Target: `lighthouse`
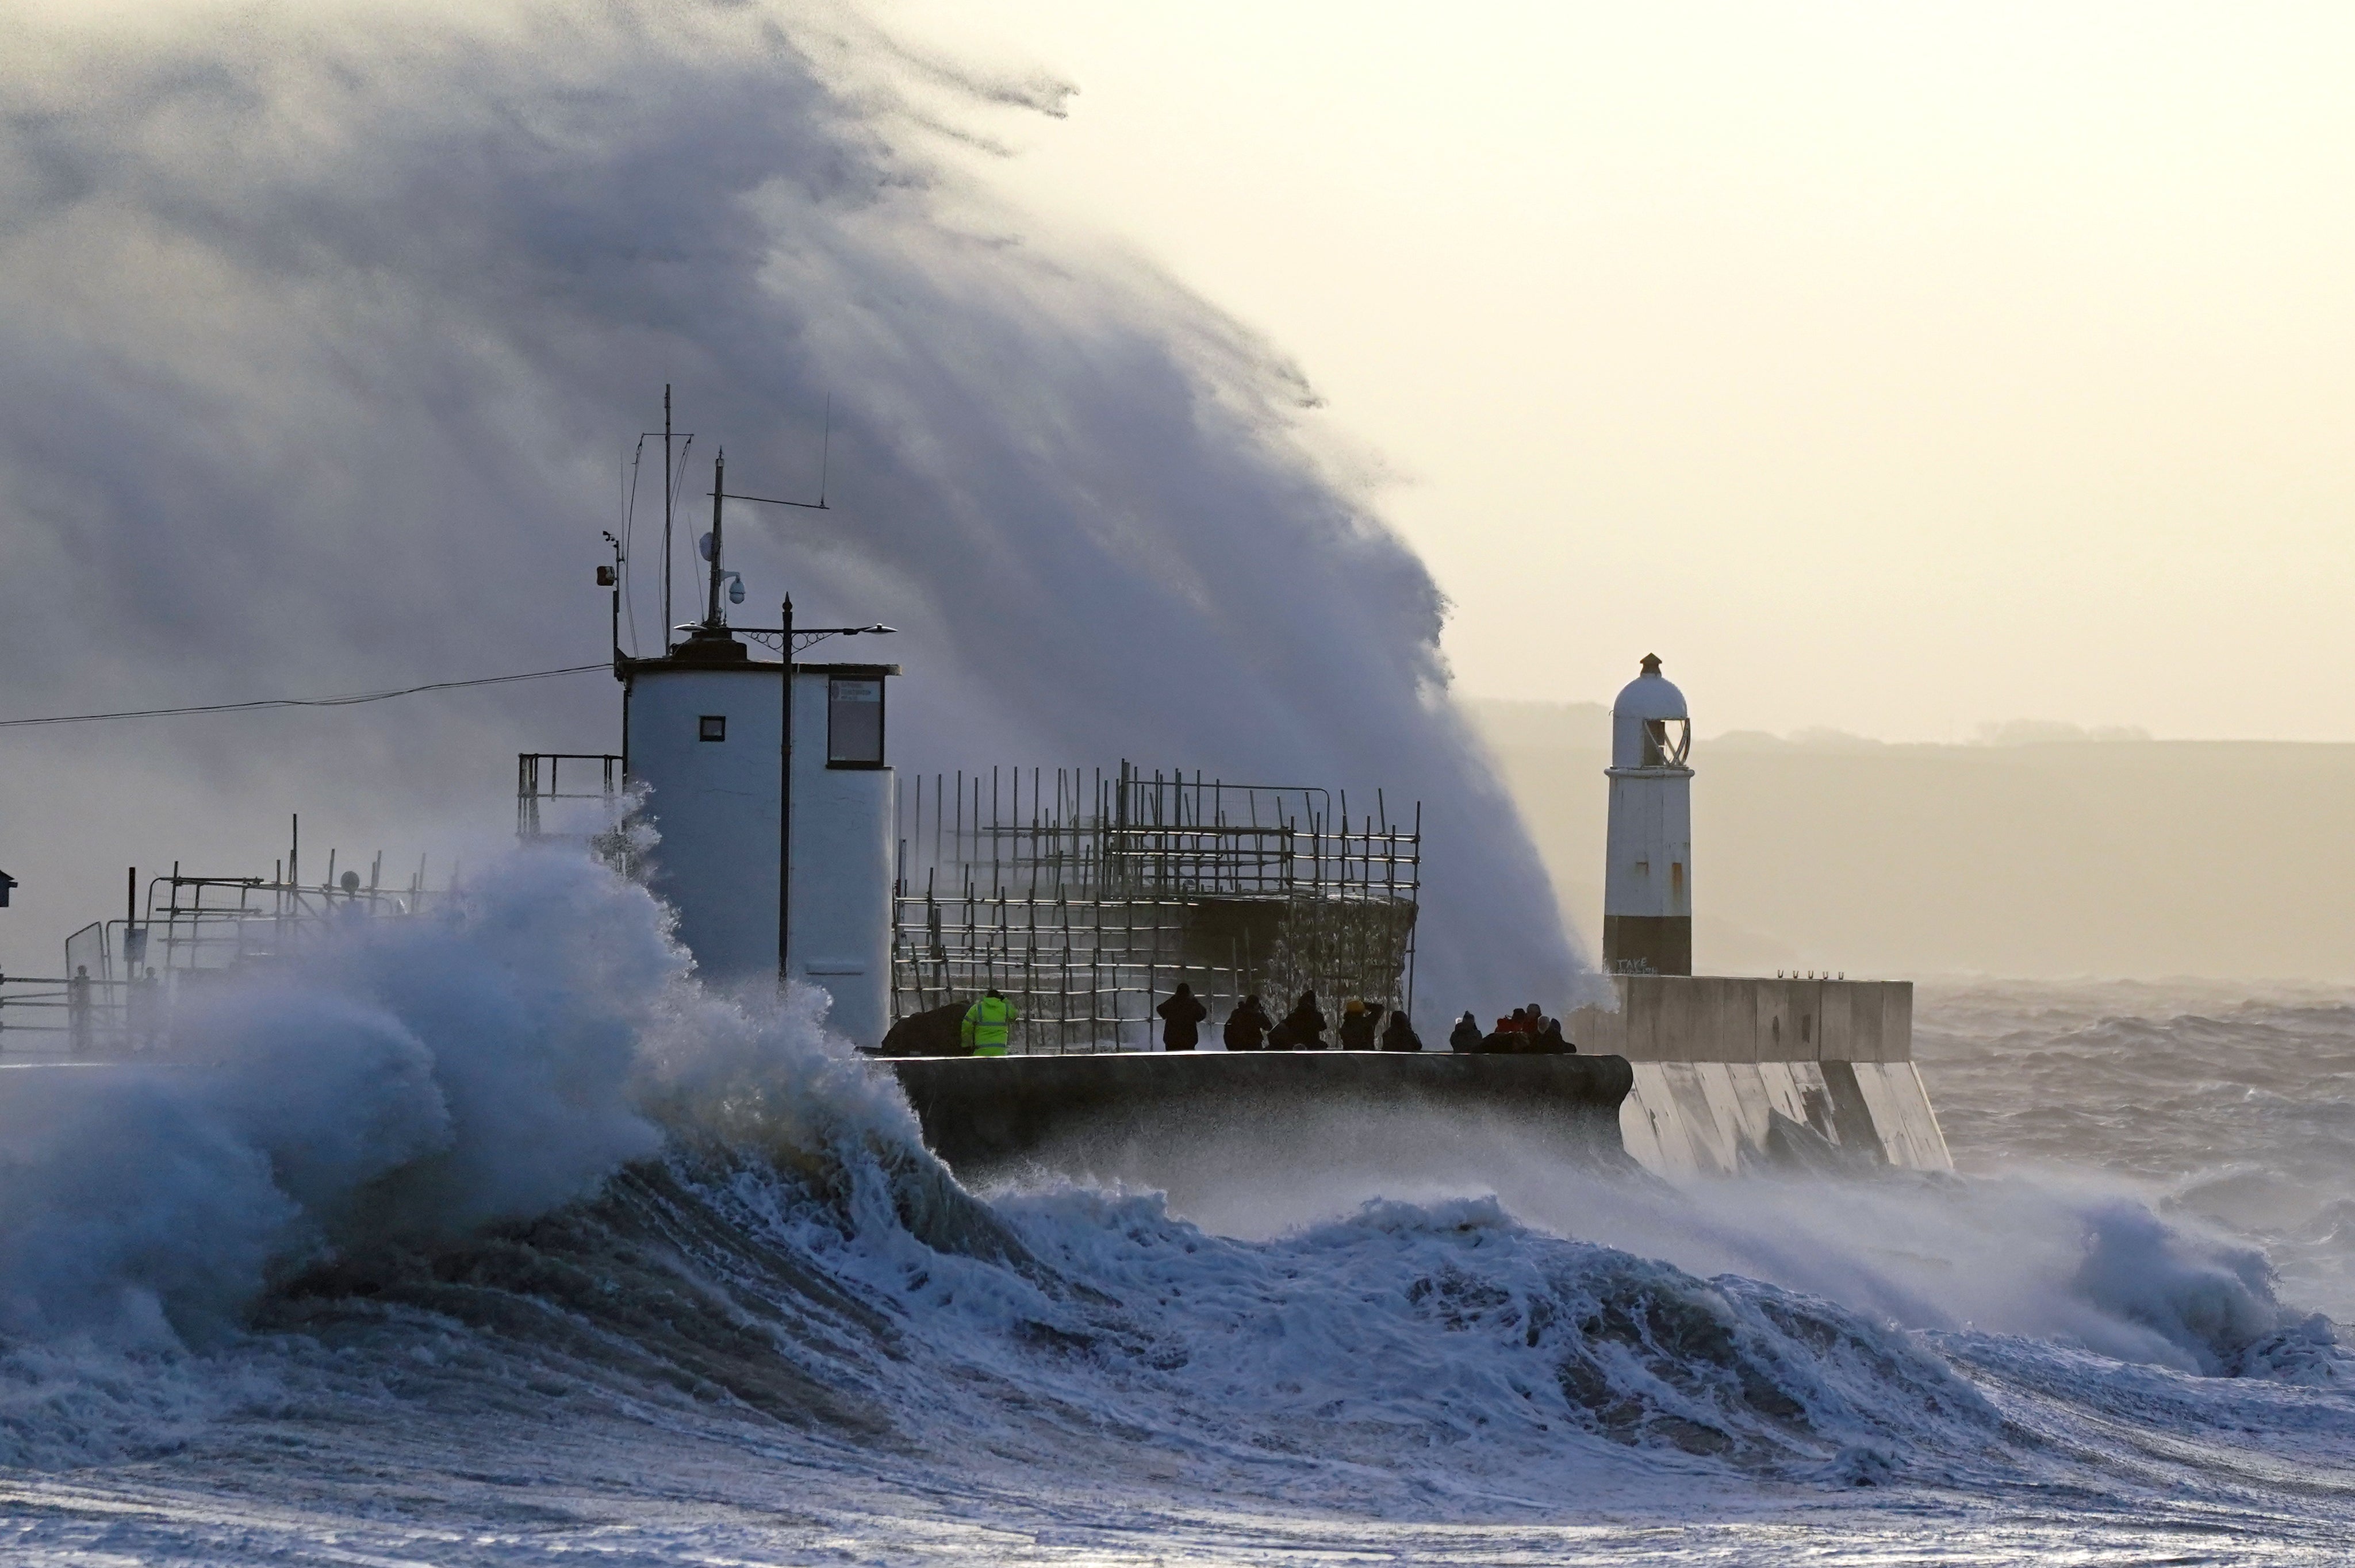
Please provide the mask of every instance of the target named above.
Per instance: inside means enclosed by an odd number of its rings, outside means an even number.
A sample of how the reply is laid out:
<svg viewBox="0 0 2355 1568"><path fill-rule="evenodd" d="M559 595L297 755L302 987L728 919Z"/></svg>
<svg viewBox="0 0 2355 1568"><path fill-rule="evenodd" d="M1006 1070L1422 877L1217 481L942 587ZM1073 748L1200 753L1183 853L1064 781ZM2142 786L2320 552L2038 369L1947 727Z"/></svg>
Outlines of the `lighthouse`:
<svg viewBox="0 0 2355 1568"><path fill-rule="evenodd" d="M1659 657L1646 654L1639 676L1619 693L1614 704L1604 926L1604 966L1608 972L1689 976L1692 970L1689 725L1685 697L1662 673Z"/></svg>

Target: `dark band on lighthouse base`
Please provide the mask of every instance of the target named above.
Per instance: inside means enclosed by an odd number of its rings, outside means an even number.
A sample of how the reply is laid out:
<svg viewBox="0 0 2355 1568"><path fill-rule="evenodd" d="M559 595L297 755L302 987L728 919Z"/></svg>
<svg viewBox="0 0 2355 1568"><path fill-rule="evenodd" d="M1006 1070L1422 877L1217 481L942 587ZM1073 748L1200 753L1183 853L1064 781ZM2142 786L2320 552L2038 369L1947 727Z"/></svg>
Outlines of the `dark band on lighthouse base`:
<svg viewBox="0 0 2355 1568"><path fill-rule="evenodd" d="M1606 972L1633 972L1686 976L1692 975L1691 916L1605 916L1604 921L1604 966Z"/></svg>

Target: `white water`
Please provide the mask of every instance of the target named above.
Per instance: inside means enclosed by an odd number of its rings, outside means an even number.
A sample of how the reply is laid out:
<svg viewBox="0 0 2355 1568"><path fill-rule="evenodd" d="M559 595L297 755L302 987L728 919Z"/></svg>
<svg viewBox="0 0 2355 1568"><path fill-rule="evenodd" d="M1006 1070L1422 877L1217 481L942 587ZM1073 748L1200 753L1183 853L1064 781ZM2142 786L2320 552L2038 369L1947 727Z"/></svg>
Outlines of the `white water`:
<svg viewBox="0 0 2355 1568"><path fill-rule="evenodd" d="M1312 1560L1874 1560L1904 1551L1953 1559L2343 1558L2355 1446L2349 1361L2317 1309L2339 1308L2334 1065L2355 1030L2340 1001L1990 987L1923 995L1924 1068L1967 1173L1954 1179L1721 1184L1689 1192L1595 1176L1507 1147L1482 1169L1359 1148L1323 1181L1185 1173L1174 1197L1048 1181L968 1198L915 1145L905 1107L802 1012L758 1019L695 990L645 897L581 862L530 856L484 874L461 917L346 931L296 971L223 989L145 1068L0 1071L0 1441L12 1556L60 1563L97 1552L199 1561L655 1559L1260 1562L1278 1549Z"/></svg>

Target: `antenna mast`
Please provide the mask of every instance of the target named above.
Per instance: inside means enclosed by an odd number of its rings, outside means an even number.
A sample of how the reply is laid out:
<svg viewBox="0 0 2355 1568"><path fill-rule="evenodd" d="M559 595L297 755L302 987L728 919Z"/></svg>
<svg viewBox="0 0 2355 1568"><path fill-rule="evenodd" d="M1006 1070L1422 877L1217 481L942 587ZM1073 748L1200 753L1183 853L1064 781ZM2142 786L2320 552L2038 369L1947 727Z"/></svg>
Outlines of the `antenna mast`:
<svg viewBox="0 0 2355 1568"><path fill-rule="evenodd" d="M722 512L724 498L724 447L715 458L712 524L710 536L709 605L706 627L715 631L721 628L720 592L722 577Z"/></svg>
<svg viewBox="0 0 2355 1568"><path fill-rule="evenodd" d="M672 387L666 383L665 392L664 463L665 511L663 546L662 602L665 651L668 651L672 637L673 506L672 456Z"/></svg>

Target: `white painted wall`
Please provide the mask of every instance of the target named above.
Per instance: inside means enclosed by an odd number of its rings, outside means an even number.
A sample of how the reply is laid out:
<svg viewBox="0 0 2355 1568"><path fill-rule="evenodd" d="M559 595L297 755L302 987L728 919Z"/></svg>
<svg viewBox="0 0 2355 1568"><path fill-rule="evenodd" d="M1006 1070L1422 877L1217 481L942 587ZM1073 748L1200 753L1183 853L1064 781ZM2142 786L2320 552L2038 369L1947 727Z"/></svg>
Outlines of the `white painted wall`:
<svg viewBox="0 0 2355 1568"><path fill-rule="evenodd" d="M789 958L791 977L822 987L833 997L830 1023L858 1044L878 1044L889 1026L893 775L890 769L827 768L827 673L818 665L803 669L794 675L794 747Z"/></svg>
<svg viewBox="0 0 2355 1568"><path fill-rule="evenodd" d="M1660 673L1659 661L1647 657L1643 673L1618 694L1613 705L1613 746L1606 853L1604 916L1691 916L1690 769L1678 747L1666 754L1647 736L1647 726L1668 725L1671 747L1688 726L1688 708L1681 691Z"/></svg>
<svg viewBox="0 0 2355 1568"><path fill-rule="evenodd" d="M1690 917L1692 877L1689 793L1691 775L1689 769L1626 771L1611 769L1604 896L1605 915Z"/></svg>
<svg viewBox="0 0 2355 1568"><path fill-rule="evenodd" d="M783 722L780 666L638 665L630 672L626 692L626 748L630 778L648 789L647 809L661 837L651 863L650 886L679 913L679 935L706 978L723 984L775 973L777 965ZM708 714L726 716L726 739L715 742L698 740L699 719Z"/></svg>

